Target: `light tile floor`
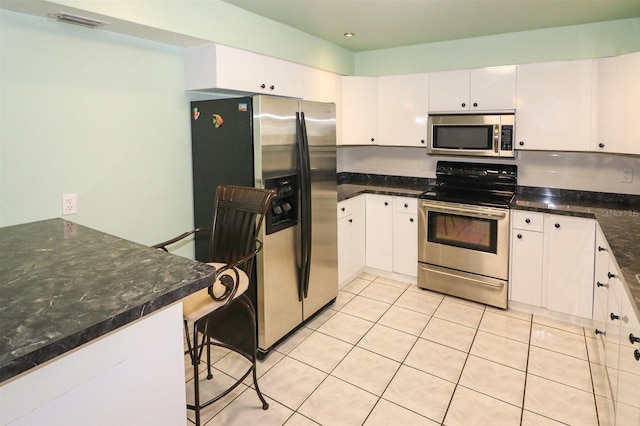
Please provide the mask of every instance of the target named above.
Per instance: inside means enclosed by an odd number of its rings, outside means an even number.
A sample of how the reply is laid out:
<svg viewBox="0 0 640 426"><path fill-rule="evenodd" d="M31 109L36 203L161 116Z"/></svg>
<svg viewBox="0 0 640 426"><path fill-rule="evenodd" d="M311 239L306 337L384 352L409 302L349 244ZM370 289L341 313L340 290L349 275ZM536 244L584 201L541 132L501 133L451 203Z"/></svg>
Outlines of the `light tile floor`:
<svg viewBox="0 0 640 426"><path fill-rule="evenodd" d="M410 425L599 425L595 396L602 381L592 375L591 363L600 363L592 330L538 316L511 310L506 311L420 289L413 284L363 274L340 291L336 302L274 350L258 366L260 388L270 404L269 410L263 410L249 379L231 394L202 412L203 424L212 425ZM212 363L217 372L211 382L201 378L203 393L239 376L247 360L222 350L217 350ZM192 399L192 369L186 357L187 397ZM188 420L193 422L193 413L188 411Z"/></svg>

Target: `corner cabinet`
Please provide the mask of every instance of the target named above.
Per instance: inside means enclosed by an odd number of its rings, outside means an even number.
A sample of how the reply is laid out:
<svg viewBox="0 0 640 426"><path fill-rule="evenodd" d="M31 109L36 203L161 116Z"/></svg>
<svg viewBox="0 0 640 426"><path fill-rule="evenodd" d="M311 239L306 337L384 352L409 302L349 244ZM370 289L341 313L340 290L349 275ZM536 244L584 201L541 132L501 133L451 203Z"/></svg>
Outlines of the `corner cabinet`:
<svg viewBox="0 0 640 426"><path fill-rule="evenodd" d="M411 74L405 75L377 77L377 139L379 145L395 146L426 147L428 107L429 103L429 74Z"/></svg>
<svg viewBox="0 0 640 426"><path fill-rule="evenodd" d="M592 150L598 152L622 153L627 154L640 154L640 147L638 143L638 135L640 135L640 91L640 52L616 57L597 59L597 136L593 141Z"/></svg>
<svg viewBox="0 0 640 426"><path fill-rule="evenodd" d="M187 90L226 91L263 94L270 94L282 96L302 98L304 90L303 76L305 68L301 65L276 58L265 56L251 52L222 45L212 45L186 49L184 53L185 73L185 85Z"/></svg>
<svg viewBox="0 0 640 426"><path fill-rule="evenodd" d="M568 61L530 64L517 66L517 98L516 149L527 150L570 151L589 151L591 146L593 71L594 64L592 60Z"/></svg>
<svg viewBox="0 0 640 426"><path fill-rule="evenodd" d="M338 203L338 281L340 287L344 286L359 274L365 266L365 195L361 195L356 197L342 201Z"/></svg>
<svg viewBox="0 0 640 426"><path fill-rule="evenodd" d="M430 74L429 95L429 110L435 112L455 112L478 111L515 110L516 90L516 66L502 66L465 70L435 72Z"/></svg>
<svg viewBox="0 0 640 426"><path fill-rule="evenodd" d="M342 137L341 144L346 145L371 145L376 144L377 120L377 77L342 77Z"/></svg>
<svg viewBox="0 0 640 426"><path fill-rule="evenodd" d="M595 220L591 219L543 213L513 210L512 215L511 240L512 244L510 269L511 273L510 292L510 300L534 306L543 307L557 312L591 319L593 306L593 270L595 235Z"/></svg>

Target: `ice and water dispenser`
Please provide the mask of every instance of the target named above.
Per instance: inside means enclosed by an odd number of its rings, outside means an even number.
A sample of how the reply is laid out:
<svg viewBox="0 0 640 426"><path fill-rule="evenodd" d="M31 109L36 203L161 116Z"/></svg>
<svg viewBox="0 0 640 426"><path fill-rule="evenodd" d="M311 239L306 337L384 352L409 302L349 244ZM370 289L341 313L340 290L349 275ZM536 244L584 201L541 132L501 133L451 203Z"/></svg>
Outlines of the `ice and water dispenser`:
<svg viewBox="0 0 640 426"><path fill-rule="evenodd" d="M264 180L265 188L274 190L276 194L271 203L271 207L268 211L265 219L266 225L266 235L271 234L296 225L298 222L298 177L295 173L294 175L283 176L266 179Z"/></svg>

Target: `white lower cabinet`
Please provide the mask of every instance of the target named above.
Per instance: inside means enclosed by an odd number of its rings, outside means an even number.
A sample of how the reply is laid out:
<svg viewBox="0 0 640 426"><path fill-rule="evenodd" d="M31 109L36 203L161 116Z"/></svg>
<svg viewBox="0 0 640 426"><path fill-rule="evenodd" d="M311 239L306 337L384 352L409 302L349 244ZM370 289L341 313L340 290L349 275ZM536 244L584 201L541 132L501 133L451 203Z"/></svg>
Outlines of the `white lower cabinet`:
<svg viewBox="0 0 640 426"><path fill-rule="evenodd" d="M394 208L393 217L393 225L392 264L393 272L411 276L417 276L418 225L417 210L417 198L393 197Z"/></svg>
<svg viewBox="0 0 640 426"><path fill-rule="evenodd" d="M372 268L417 277L417 248L418 244L417 213L417 198L374 194L366 194L366 231L365 236L366 244L366 266Z"/></svg>
<svg viewBox="0 0 640 426"><path fill-rule="evenodd" d="M338 278L339 286L343 286L361 272L365 265L365 196L361 195L338 203Z"/></svg>
<svg viewBox="0 0 640 426"><path fill-rule="evenodd" d="M593 272L595 229L595 220L561 215L513 210L512 215L510 300L542 307L562 313L591 319L593 306Z"/></svg>
<svg viewBox="0 0 640 426"><path fill-rule="evenodd" d="M373 268L390 271L392 270L393 218L393 197L389 195L370 194L366 194L366 266Z"/></svg>
<svg viewBox="0 0 640 426"><path fill-rule="evenodd" d="M510 300L537 306L542 306L543 260L544 245L543 236L544 215L541 213L512 210L511 260Z"/></svg>
<svg viewBox="0 0 640 426"><path fill-rule="evenodd" d="M547 261L546 280L546 307L551 310L591 319L593 306L593 286L595 238L595 220L591 219L549 214L545 216L545 229L546 241L545 248Z"/></svg>

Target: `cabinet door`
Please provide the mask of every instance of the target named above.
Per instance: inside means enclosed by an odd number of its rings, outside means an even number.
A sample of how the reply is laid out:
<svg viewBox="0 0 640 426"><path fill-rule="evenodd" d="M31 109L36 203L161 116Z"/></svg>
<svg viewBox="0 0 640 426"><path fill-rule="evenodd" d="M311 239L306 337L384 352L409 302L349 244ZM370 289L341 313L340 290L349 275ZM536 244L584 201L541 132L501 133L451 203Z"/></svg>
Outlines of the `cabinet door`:
<svg viewBox="0 0 640 426"><path fill-rule="evenodd" d="M377 108L377 134L378 144L385 145L425 147L426 143L429 94L429 74L413 74L411 75L387 76L377 78L377 97L378 103Z"/></svg>
<svg viewBox="0 0 640 426"><path fill-rule="evenodd" d="M217 87L227 89L255 93L264 93L266 86L266 65L264 56L251 52L222 45L216 45Z"/></svg>
<svg viewBox="0 0 640 426"><path fill-rule="evenodd" d="M543 233L533 231L518 229L513 229L511 237L511 265L510 300L535 306L541 306L543 269Z"/></svg>
<svg viewBox="0 0 640 426"><path fill-rule="evenodd" d="M470 96L469 100L471 110L485 111L498 110L514 110L516 107L516 66L502 66L500 67L491 67L475 69L470 70Z"/></svg>
<svg viewBox="0 0 640 426"><path fill-rule="evenodd" d="M304 72L302 66L298 64L276 58L266 57L265 60L266 77L264 82L266 86L263 93L271 94L290 97L302 98L304 90L303 76Z"/></svg>
<svg viewBox="0 0 640 426"><path fill-rule="evenodd" d="M352 266L352 251L353 239L352 224L353 220L350 214L338 219L338 282L340 286L345 284L352 274L353 267Z"/></svg>
<svg viewBox="0 0 640 426"><path fill-rule="evenodd" d="M342 144L347 145L368 145L375 144L376 140L377 114L377 82L375 77L342 77Z"/></svg>
<svg viewBox="0 0 640 426"><path fill-rule="evenodd" d="M417 265L418 231L417 210L418 200L415 198L403 197L393 197L394 208L393 219L393 271L399 273L415 277L417 276Z"/></svg>
<svg viewBox="0 0 640 426"><path fill-rule="evenodd" d="M447 71L430 73L429 94L429 111L435 112L439 111L443 112L452 111L469 111L469 100L470 78L469 70L456 70L454 71Z"/></svg>
<svg viewBox="0 0 640 426"><path fill-rule="evenodd" d="M599 225L596 225L596 232L595 264L594 273L594 291L593 318L596 328L603 330L606 323L608 297L609 289L608 277L610 257L608 245Z"/></svg>
<svg viewBox="0 0 640 426"><path fill-rule="evenodd" d="M320 102L329 102L338 103L341 99L341 76L327 71L305 66L303 72L303 79L304 86L303 99Z"/></svg>
<svg viewBox="0 0 640 426"><path fill-rule="evenodd" d="M366 194L366 266L387 271L392 271L392 243L393 216L392 197L390 196L373 194Z"/></svg>
<svg viewBox="0 0 640 426"><path fill-rule="evenodd" d="M601 152L640 154L640 144L638 144L638 135L640 135L640 86L640 53L633 54L597 60L597 84L598 90L597 105L598 131L592 149Z"/></svg>
<svg viewBox="0 0 640 426"><path fill-rule="evenodd" d="M610 387L612 394L610 395L613 405L616 405L618 390L619 364L620 354L620 322L619 318L622 314L621 310L620 287L621 283L616 276L618 272L615 266L615 261L611 260L610 267L610 271L613 275L609 281L609 294L607 308L605 350L605 364Z"/></svg>
<svg viewBox="0 0 640 426"><path fill-rule="evenodd" d="M618 278L619 286L615 289L620 291L620 346L616 406L616 425L638 424L640 417L640 381L640 362L636 358L635 350L640 351L640 343L635 340L640 336L640 324L632 304L636 302L627 291L624 284Z"/></svg>
<svg viewBox="0 0 640 426"><path fill-rule="evenodd" d="M352 201L352 236L353 240L352 249L352 256L353 274L357 274L364 269L366 262L366 195L360 195L350 200Z"/></svg>
<svg viewBox="0 0 640 426"><path fill-rule="evenodd" d="M591 145L592 75L593 62L589 60L541 63L522 65L517 67L517 98L516 149L538 150L588 151Z"/></svg>
<svg viewBox="0 0 640 426"><path fill-rule="evenodd" d="M557 215L546 215L545 220L545 233L547 237L546 252L548 266L547 273L547 282L546 305L548 309L585 318L592 318L593 296L595 229L595 220L591 219Z"/></svg>

